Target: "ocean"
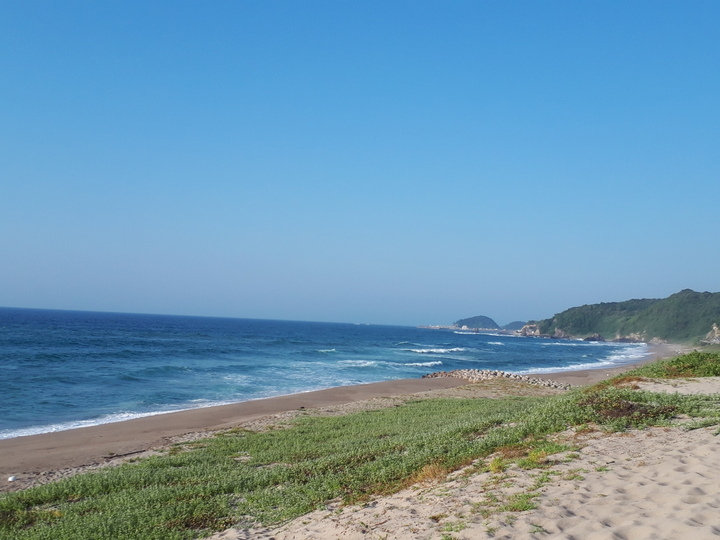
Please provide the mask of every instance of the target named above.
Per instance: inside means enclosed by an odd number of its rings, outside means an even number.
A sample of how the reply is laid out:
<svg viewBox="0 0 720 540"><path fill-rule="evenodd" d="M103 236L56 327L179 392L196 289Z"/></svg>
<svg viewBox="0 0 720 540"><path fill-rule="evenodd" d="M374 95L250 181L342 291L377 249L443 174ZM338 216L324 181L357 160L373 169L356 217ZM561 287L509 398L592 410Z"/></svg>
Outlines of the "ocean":
<svg viewBox="0 0 720 540"><path fill-rule="evenodd" d="M539 372L602 368L635 362L650 354L645 344L617 344L519 337L497 334L395 326L110 313L0 308L0 439L75 428L179 410L244 401L332 387L403 378L418 378L427 373L464 368L495 369L524 374Z"/></svg>

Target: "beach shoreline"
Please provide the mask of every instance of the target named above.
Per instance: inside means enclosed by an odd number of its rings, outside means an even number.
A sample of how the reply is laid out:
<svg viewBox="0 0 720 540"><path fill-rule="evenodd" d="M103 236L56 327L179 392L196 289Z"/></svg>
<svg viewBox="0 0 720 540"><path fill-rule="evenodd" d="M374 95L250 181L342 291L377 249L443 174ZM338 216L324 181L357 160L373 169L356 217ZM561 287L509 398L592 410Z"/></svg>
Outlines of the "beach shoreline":
<svg viewBox="0 0 720 540"><path fill-rule="evenodd" d="M224 405L159 414L117 422L61 431L0 440L0 492L13 491L92 468L121 462L125 458L138 457L172 444L173 439L190 434L209 434L268 416L290 411L342 405L383 397L403 395L454 388L468 384L466 380L450 377L426 379L402 379L333 388ZM649 356L638 362L610 368L535 374L535 378L552 380L577 386L592 384L650 362L675 356L687 351L683 346L651 344Z"/></svg>

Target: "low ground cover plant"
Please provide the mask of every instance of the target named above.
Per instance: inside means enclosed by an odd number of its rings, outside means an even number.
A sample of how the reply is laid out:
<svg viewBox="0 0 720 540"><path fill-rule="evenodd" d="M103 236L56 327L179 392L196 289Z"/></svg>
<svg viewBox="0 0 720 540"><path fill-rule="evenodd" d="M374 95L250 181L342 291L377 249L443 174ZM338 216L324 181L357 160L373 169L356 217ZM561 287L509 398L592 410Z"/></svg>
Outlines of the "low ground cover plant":
<svg viewBox="0 0 720 540"><path fill-rule="evenodd" d="M696 351L671 359L657 362L640 367L627 373L630 375L642 376L652 378L700 377L720 376L720 353L716 352L700 351Z"/></svg>
<svg viewBox="0 0 720 540"><path fill-rule="evenodd" d="M658 394L600 385L555 396L493 399L444 398L413 401L394 407L334 417L300 417L290 427L263 432L233 430L218 436L175 448L165 455L78 476L0 497L0 539L191 539L233 526L258 522L270 525L281 523L339 499L349 503L363 501L374 495L391 493L418 481L437 478L500 450L503 468L510 460L525 468L542 467L548 454L566 449L548 440L548 436L574 426L593 424L613 430L668 423L679 414L698 418L698 425L720 424L717 397ZM673 369L714 374L712 365L719 359L691 356L675 363ZM500 468L500 461L487 459L477 470Z"/></svg>

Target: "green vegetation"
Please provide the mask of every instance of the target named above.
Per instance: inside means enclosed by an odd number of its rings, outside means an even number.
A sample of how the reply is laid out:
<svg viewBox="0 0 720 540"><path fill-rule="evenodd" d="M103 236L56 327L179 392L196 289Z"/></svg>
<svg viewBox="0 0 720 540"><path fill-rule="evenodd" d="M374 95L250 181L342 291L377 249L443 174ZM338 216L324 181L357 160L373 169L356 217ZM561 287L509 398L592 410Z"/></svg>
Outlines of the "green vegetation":
<svg viewBox="0 0 720 540"><path fill-rule="evenodd" d="M165 455L83 475L0 497L0 539L181 539L198 538L234 525L261 522L268 525L281 523L339 499L348 502L362 502L373 495L390 493L419 481L437 479L480 458L474 470L489 470L499 475L513 462L524 468L545 468L547 456L566 449L547 437L571 426L597 425L614 430L670 423L680 414L696 418L696 427L720 424L718 397L649 393L615 386L612 382L545 398L464 399L452 398L413 401L397 407L333 417L300 417L291 427L264 432L233 430L216 437L179 446ZM692 375L716 374L720 363L719 354L695 353L671 361L635 370L635 376L658 376L662 373ZM522 511L533 507L533 493L521 494L497 507L503 511Z"/></svg>
<svg viewBox="0 0 720 540"><path fill-rule="evenodd" d="M484 316L476 316L456 321L453 325L457 327L465 327L475 329L500 329L499 325L492 319L488 317Z"/></svg>
<svg viewBox="0 0 720 540"><path fill-rule="evenodd" d="M720 354L712 352L704 352L694 351L688 354L671 359L657 362L637 368L627 373L626 376L635 376L653 378L698 377L716 377L720 376Z"/></svg>
<svg viewBox="0 0 720 540"><path fill-rule="evenodd" d="M540 332L544 334L553 334L558 328L571 335L584 337L594 334L600 334L609 339L634 335L645 339L658 338L674 342L699 342L711 329L713 324L720 324L720 293L700 293L689 290L684 290L664 299L644 299L610 303L603 303L572 308L555 315L554 317L537 322Z"/></svg>

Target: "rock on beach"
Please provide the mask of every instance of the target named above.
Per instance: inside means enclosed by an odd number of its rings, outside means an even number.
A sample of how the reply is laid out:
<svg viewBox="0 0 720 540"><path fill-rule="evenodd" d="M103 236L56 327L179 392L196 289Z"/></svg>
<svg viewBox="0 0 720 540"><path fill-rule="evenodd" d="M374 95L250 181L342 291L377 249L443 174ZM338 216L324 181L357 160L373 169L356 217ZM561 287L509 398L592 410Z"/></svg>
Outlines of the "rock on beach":
<svg viewBox="0 0 720 540"><path fill-rule="evenodd" d="M442 371L424 375L423 378L430 378L451 377L463 379L473 383L490 380L498 378L504 378L535 385L566 390L572 388L572 385L551 380L543 379L496 370L461 369L450 371Z"/></svg>

